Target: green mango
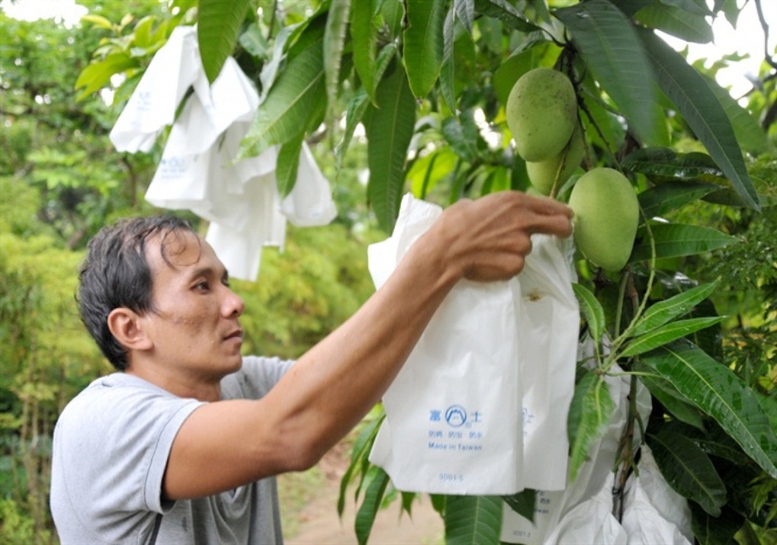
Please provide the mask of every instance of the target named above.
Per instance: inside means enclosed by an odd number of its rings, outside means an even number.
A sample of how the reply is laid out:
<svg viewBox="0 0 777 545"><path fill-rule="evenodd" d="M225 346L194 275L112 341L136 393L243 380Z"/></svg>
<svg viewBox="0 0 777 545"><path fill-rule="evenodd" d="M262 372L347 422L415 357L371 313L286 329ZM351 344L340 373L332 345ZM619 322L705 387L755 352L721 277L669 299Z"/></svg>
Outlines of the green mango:
<svg viewBox="0 0 777 545"><path fill-rule="evenodd" d="M551 195L558 173L558 182L555 187L557 192L580 164L585 155L585 144L581 125L577 123L569 141L562 151L557 155L545 161L535 162L526 161L527 172L530 180L535 188L544 195ZM559 172L563 160L563 168Z"/></svg>
<svg viewBox="0 0 777 545"><path fill-rule="evenodd" d="M577 246L590 261L608 271L618 271L625 266L631 253L635 238L639 219L639 206L636 192L627 178L619 172L611 168L599 167L589 171L578 180L572 190L568 204L574 212L574 239Z"/></svg>
<svg viewBox="0 0 777 545"><path fill-rule="evenodd" d="M540 67L526 72L516 82L510 92L506 106L506 117L508 126L515 142L517 153L526 161L538 162L548 160L558 155L569 141L577 123L576 109L577 105L574 87L568 77L561 72L550 68Z"/></svg>

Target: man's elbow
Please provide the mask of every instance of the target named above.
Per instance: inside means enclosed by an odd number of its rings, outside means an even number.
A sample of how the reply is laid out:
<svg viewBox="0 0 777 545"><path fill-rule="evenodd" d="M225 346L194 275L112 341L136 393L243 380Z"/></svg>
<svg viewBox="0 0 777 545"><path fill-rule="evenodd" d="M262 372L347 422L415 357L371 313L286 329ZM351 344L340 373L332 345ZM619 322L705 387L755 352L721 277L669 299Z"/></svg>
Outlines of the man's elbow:
<svg viewBox="0 0 777 545"><path fill-rule="evenodd" d="M329 449L331 445L314 435L305 437L303 434L295 434L296 440L287 442L279 451L283 453L279 461L281 466L281 472L288 472L305 471L315 466Z"/></svg>
<svg viewBox="0 0 777 545"><path fill-rule="evenodd" d="M297 472L305 471L310 469L316 465L324 455L317 452L313 452L300 448L298 452L291 456L288 460L286 471Z"/></svg>

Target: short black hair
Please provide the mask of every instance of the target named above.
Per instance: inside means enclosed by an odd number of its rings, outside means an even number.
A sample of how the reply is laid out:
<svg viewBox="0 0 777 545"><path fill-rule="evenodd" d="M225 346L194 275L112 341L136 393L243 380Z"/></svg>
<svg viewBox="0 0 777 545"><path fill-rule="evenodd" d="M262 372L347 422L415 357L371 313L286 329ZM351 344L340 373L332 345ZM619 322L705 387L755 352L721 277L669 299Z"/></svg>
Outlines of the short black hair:
<svg viewBox="0 0 777 545"><path fill-rule="evenodd" d="M142 315L153 310L152 295L153 277L146 253L147 241L156 236L161 236L160 252L165 262L169 263L166 239L171 234L179 238L186 232L195 232L186 220L170 215L160 216L125 218L112 225L103 228L89 241L86 257L79 269L79 286L77 296L81 319L104 355L117 370L125 370L128 366L127 351L112 334L108 326L108 317L112 310L123 307Z"/></svg>

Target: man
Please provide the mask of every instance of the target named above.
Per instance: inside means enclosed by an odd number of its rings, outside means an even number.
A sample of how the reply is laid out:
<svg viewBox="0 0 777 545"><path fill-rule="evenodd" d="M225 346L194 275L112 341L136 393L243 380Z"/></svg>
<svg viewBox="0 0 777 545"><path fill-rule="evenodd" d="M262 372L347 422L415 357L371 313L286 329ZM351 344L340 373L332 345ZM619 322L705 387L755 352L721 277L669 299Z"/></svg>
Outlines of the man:
<svg viewBox="0 0 777 545"><path fill-rule="evenodd" d="M79 299L83 321L108 359L121 371L97 380L72 401L62 413L54 434L51 507L62 544L282 543L274 475L311 467L375 405L393 380L440 303L458 280L493 281L507 279L520 272L531 247L530 234L545 233L566 237L571 233L571 210L559 202L514 192L504 192L452 205L410 249L389 280L352 317L294 363L255 357L241 357L241 300L229 287L227 272L210 246L184 223L173 218L136 218L103 230L92 241L80 274Z"/></svg>

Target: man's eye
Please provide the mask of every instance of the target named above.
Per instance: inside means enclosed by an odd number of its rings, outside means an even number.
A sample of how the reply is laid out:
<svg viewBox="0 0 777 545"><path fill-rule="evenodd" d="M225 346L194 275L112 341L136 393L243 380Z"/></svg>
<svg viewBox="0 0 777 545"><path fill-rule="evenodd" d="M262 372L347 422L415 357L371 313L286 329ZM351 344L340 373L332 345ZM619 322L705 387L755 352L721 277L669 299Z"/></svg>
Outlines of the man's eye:
<svg viewBox="0 0 777 545"><path fill-rule="evenodd" d="M195 286L196 289L201 290L207 290L209 289L209 285L207 281L204 281L197 283Z"/></svg>

